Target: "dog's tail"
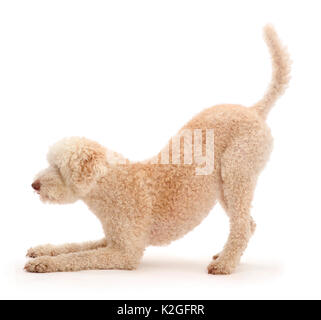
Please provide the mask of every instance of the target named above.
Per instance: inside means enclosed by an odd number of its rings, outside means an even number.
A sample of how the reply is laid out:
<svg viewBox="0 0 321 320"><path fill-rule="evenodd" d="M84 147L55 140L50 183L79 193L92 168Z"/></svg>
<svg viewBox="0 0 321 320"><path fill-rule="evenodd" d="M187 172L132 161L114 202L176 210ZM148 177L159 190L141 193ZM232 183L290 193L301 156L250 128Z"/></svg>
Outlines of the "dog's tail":
<svg viewBox="0 0 321 320"><path fill-rule="evenodd" d="M288 53L285 47L281 43L275 30L272 25L266 25L264 28L264 37L270 52L272 59L272 66L273 70L271 82L265 94L261 100L256 103L253 107L262 118L266 119L269 112L275 103L277 99L281 96L287 87L288 83L290 79L290 61Z"/></svg>

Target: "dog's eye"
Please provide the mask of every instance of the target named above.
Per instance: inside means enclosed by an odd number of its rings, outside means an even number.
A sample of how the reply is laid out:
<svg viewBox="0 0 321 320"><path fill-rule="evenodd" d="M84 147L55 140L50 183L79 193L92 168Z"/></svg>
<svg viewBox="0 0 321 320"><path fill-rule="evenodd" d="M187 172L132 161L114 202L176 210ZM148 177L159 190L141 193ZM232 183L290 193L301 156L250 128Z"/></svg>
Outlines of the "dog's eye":
<svg viewBox="0 0 321 320"><path fill-rule="evenodd" d="M56 165L54 165L52 166L55 171L62 181L64 181L63 177L58 166Z"/></svg>

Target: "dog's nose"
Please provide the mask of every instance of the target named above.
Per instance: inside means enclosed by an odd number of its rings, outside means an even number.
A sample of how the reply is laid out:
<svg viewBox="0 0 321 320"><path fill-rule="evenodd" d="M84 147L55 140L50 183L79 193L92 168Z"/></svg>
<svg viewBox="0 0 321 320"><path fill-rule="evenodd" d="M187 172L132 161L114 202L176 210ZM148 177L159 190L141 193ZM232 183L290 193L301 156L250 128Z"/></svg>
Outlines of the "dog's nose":
<svg viewBox="0 0 321 320"><path fill-rule="evenodd" d="M41 187L41 184L39 180L36 180L36 181L32 183L32 188L37 191L39 191Z"/></svg>

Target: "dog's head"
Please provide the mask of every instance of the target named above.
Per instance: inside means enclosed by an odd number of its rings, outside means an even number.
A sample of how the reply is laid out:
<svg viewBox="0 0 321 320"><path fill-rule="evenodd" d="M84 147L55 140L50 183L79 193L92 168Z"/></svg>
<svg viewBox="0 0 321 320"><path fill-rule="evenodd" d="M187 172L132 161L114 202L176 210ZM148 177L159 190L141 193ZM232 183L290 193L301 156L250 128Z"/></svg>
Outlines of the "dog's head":
<svg viewBox="0 0 321 320"><path fill-rule="evenodd" d="M49 151L47 158L50 166L46 169L38 174L32 186L40 196L42 201L56 203L71 203L87 195L95 184L97 180L105 174L107 169L106 164L106 149L95 142L84 138L73 137L64 139L53 145Z"/></svg>

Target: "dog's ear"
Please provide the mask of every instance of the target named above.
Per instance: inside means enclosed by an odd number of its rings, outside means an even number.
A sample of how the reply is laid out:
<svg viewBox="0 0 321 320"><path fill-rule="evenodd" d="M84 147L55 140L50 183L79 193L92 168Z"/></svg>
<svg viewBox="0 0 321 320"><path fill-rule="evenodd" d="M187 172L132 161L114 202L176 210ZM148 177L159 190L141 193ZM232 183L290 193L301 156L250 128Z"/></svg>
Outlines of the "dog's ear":
<svg viewBox="0 0 321 320"><path fill-rule="evenodd" d="M50 150L48 154L48 160L51 165L58 168L66 184L72 188L78 195L83 196L87 194L99 177L105 174L106 170L106 149L97 143L93 141L83 138L73 137L64 139L54 145Z"/></svg>

